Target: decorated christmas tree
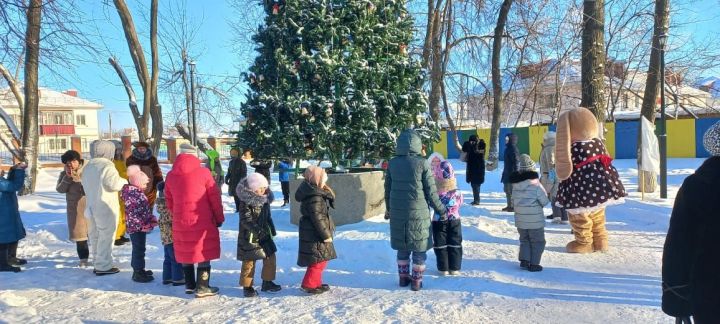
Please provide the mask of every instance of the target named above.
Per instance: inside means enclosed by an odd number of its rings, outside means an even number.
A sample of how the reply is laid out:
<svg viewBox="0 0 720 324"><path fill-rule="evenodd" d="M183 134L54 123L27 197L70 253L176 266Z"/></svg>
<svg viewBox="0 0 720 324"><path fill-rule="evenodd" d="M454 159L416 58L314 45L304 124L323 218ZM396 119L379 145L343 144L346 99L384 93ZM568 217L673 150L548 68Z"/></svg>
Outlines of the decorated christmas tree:
<svg viewBox="0 0 720 324"><path fill-rule="evenodd" d="M265 21L254 37L259 55L245 77L250 87L241 111L247 121L238 134L241 147L252 149L255 155L264 158L286 157L328 159L334 162L365 158L390 157L394 151L396 138L400 131L418 123L428 109L422 88L424 77L419 64L410 58L407 47L413 36L413 22L407 11L405 0L263 0L262 4L266 13ZM437 137L437 133L430 131L428 137Z"/></svg>

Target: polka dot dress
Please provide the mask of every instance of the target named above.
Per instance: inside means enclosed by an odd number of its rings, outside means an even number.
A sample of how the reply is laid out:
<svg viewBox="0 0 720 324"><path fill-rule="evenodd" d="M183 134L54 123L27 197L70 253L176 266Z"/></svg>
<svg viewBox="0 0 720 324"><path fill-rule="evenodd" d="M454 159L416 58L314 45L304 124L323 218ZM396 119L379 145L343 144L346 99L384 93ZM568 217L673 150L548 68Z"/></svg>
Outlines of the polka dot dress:
<svg viewBox="0 0 720 324"><path fill-rule="evenodd" d="M598 138L589 141L573 142L571 149L573 171L571 177L559 183L556 205L565 208L570 213L589 212L612 204L621 203L627 194L616 169L611 164L606 168L599 159L586 164L578 169L577 165L595 156L606 154L606 150L603 143Z"/></svg>

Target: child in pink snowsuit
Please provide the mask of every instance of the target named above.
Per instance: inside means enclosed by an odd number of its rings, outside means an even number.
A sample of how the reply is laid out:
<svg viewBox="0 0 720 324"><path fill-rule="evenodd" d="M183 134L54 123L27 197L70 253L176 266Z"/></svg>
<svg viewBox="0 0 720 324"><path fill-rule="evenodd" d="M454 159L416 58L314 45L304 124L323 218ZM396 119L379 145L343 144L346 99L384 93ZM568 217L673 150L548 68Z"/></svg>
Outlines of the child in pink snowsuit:
<svg viewBox="0 0 720 324"><path fill-rule="evenodd" d="M124 204L126 215L126 227L132 243L132 252L131 265L133 269L132 280L138 282L145 283L153 280L152 272L145 269L146 236L157 224L157 220L153 214L148 200L144 192L150 180L148 176L135 164L127 168L127 173L130 183L123 186L121 193L121 198Z"/></svg>
<svg viewBox="0 0 720 324"><path fill-rule="evenodd" d="M458 191L453 167L449 161L444 160L433 166L433 172L440 201L447 209L447 217L443 217L436 213L433 216L432 224L433 240L433 247L436 257L438 271L443 275L458 275L461 268L462 258L462 230L459 209L463 202L462 194Z"/></svg>

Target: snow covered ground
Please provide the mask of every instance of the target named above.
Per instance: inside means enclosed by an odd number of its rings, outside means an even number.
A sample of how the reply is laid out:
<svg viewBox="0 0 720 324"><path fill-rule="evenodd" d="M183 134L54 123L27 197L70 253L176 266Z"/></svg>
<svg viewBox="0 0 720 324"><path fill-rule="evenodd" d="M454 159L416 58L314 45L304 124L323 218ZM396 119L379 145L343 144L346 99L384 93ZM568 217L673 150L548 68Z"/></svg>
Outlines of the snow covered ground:
<svg viewBox="0 0 720 324"><path fill-rule="evenodd" d="M568 225L547 224L546 231L547 246L542 263L544 272L532 273L519 269L517 259L518 242L512 214L501 212L504 202L499 171L488 172L479 207L462 206L464 246L463 270L461 277L443 277L436 275L434 254L430 251L423 291L417 292L398 287L394 251L390 248L388 223L380 217L356 224L338 227L335 240L339 259L330 262L324 280L334 288L329 293L309 297L298 289L305 269L296 266L297 228L289 222L289 207L281 208L278 200L273 206L273 217L278 228L278 283L284 287L280 293L251 299L243 298L239 286L240 262L235 260L238 220L230 197L223 197L227 219L222 229L222 259L213 262L212 284L221 288L219 296L201 299L185 295L182 287L163 286L160 282L163 254L157 229L148 238L148 267L156 272L156 281L148 284L131 282L130 244L114 249L115 260L122 272L113 276L95 277L90 269L77 268L75 245L67 240L64 197L54 191L56 177L61 169L42 169L37 194L20 198L20 206L28 237L20 243L19 255L30 260L21 274L0 273L0 322L20 323L33 322L206 322L211 323L253 320L265 323L294 322L414 322L531 323L668 323L672 321L660 311L660 269L662 248L673 201L650 196L643 202L636 191L636 171L633 160L615 161L630 195L626 204L607 209L611 252L586 255L572 255L564 252L564 245L572 239ZM670 197L674 196L683 179L703 162L699 159L677 159L670 162ZM454 160L462 192L470 202L471 190L464 180L464 164ZM276 178L271 185L277 196L281 196L279 183Z"/></svg>

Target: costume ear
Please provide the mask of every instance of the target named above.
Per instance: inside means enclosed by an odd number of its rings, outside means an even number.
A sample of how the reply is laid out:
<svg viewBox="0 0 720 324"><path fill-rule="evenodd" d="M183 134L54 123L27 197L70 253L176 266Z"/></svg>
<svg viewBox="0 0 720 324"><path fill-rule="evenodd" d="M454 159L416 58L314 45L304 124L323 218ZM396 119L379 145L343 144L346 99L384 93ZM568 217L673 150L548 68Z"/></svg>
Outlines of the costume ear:
<svg viewBox="0 0 720 324"><path fill-rule="evenodd" d="M569 115L573 110L560 114L557 124L556 144L555 148L556 168L557 179L564 180L571 176L573 169L571 154L571 132L569 119Z"/></svg>

